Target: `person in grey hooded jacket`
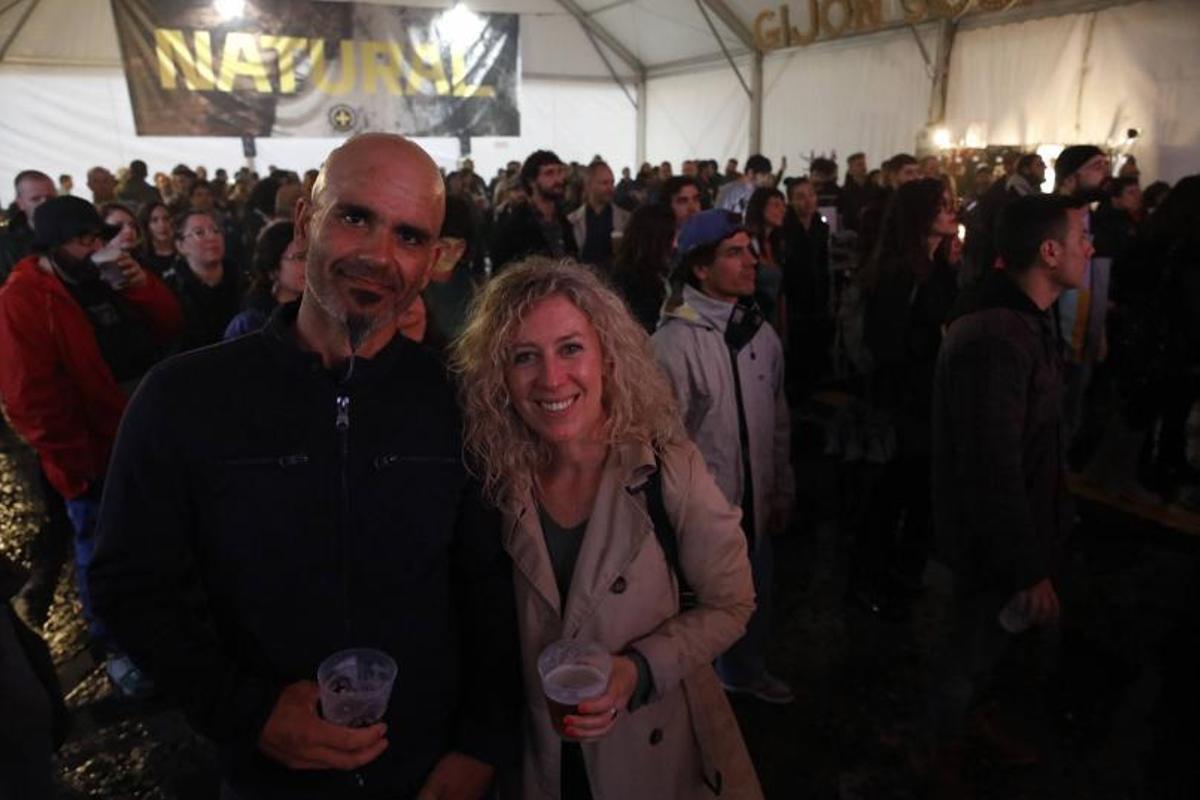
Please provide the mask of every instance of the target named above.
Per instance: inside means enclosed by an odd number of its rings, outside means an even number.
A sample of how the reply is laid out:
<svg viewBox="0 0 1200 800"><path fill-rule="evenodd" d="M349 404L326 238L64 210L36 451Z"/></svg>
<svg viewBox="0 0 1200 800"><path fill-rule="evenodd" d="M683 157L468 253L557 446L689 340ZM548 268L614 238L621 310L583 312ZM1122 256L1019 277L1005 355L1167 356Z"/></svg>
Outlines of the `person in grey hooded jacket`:
<svg viewBox="0 0 1200 800"><path fill-rule="evenodd" d="M728 691L745 692L770 703L790 703L794 696L788 685L765 669L765 652L769 629L771 587L773 570L770 536L787 528L794 494L794 480L790 460L790 420L784 392L784 360L782 344L753 301L756 259L750 249L750 240L737 215L719 208L697 214L686 222L678 237L679 274L684 284L679 303L668 302L662 324L651 340L659 361L674 386L685 424L726 498L742 510L742 526L748 540L758 606L743 638L718 660L718 671Z"/></svg>

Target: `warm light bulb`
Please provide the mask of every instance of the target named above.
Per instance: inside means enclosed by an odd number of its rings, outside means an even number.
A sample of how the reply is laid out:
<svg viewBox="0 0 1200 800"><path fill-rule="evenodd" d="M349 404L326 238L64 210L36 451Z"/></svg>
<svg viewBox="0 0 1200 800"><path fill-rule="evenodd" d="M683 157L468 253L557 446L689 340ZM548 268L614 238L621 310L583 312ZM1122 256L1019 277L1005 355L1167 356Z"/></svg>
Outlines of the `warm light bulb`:
<svg viewBox="0 0 1200 800"><path fill-rule="evenodd" d="M245 0L214 0L214 7L222 20L228 20L242 17L245 9Z"/></svg>

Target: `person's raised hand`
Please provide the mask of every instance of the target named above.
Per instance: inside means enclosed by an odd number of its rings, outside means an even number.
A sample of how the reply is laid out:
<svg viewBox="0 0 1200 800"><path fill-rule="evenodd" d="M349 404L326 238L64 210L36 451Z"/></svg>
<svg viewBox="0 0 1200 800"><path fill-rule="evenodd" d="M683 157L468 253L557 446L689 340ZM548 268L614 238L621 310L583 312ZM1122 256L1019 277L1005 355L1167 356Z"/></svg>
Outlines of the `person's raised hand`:
<svg viewBox="0 0 1200 800"><path fill-rule="evenodd" d="M319 689L314 681L300 681L284 687L259 736L258 747L268 757L292 769L323 769L354 770L376 759L387 748L386 725L380 722L365 728L342 727L327 722L318 715Z"/></svg>
<svg viewBox="0 0 1200 800"><path fill-rule="evenodd" d="M491 785L495 770L493 766L458 752L451 752L443 756L435 766L415 800L479 800Z"/></svg>
<svg viewBox="0 0 1200 800"><path fill-rule="evenodd" d="M122 288L143 286L146 282L146 275L145 271L137 261L127 253L123 253L118 257L116 262L120 268L122 273L124 283Z"/></svg>
<svg viewBox="0 0 1200 800"><path fill-rule="evenodd" d="M598 739L608 734L616 722L619 713L627 707L637 684L637 666L630 658L614 654L608 686L604 694L578 704L576 713L566 715L563 720L564 734L571 739L584 740Z"/></svg>

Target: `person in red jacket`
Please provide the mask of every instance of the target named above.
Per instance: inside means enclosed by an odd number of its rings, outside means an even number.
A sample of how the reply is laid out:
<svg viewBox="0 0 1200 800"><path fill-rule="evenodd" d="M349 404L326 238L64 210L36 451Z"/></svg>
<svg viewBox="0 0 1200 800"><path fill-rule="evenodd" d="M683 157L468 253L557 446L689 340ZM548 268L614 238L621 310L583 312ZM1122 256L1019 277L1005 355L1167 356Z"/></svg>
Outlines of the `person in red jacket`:
<svg viewBox="0 0 1200 800"><path fill-rule="evenodd" d="M125 403L142 376L162 354L161 345L181 333L182 319L177 299L163 283L118 248L105 246L116 230L104 224L94 206L79 198L65 196L48 200L36 209L34 253L19 261L0 292L0 402L12 427L35 451L52 486L65 499L75 535L77 585L94 649L110 653L108 672L123 692L136 695L142 687L137 669L108 640L102 623L93 616L86 580L104 475Z"/></svg>

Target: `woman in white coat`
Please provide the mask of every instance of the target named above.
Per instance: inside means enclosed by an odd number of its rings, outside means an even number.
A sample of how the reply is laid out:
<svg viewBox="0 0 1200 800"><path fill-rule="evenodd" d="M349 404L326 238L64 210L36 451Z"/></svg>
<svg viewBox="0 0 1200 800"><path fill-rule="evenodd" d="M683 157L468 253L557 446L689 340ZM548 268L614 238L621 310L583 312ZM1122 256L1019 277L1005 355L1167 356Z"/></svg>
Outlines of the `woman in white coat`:
<svg viewBox="0 0 1200 800"><path fill-rule="evenodd" d="M700 454L683 433L672 391L656 364L645 335L619 297L583 266L533 258L510 268L486 286L454 351L467 421L466 446L490 496L504 512L504 543L513 560L527 706L523 765L503 794L535 800L624 800L628 798L759 798L762 794L731 709L710 663L740 637L753 608L753 589L739 515L715 485ZM614 655L607 691L565 716L565 739L554 732L537 670L537 656L549 644L565 637L598 643ZM677 571L659 543L665 533L677 544ZM696 603L680 608L680 578L694 590ZM649 501L659 496L666 518L656 530Z"/></svg>

